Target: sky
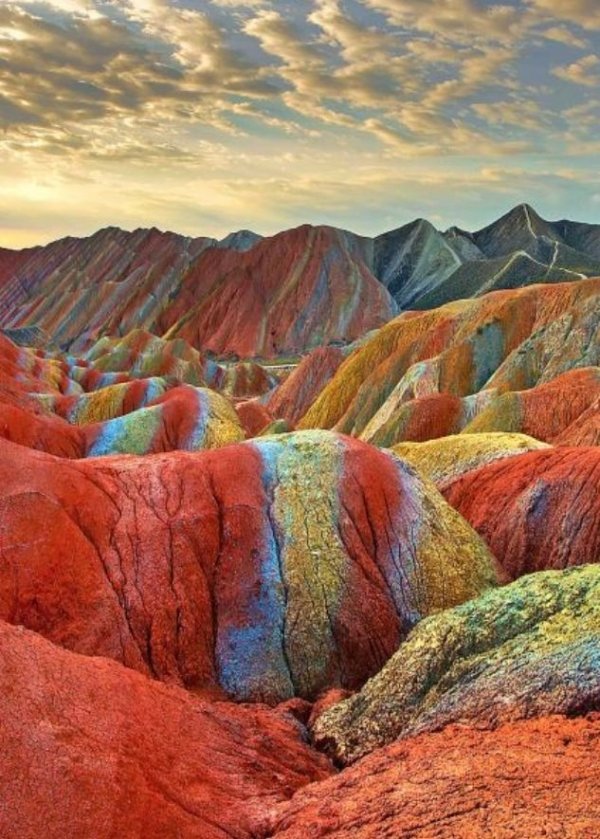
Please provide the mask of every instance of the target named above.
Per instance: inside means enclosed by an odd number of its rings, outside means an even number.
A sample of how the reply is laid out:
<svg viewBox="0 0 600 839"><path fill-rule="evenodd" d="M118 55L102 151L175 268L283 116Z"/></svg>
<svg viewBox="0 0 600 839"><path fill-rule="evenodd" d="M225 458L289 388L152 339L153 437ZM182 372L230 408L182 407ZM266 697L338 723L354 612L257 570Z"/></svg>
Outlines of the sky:
<svg viewBox="0 0 600 839"><path fill-rule="evenodd" d="M85 235L110 224L128 229L153 226L192 235L223 236L232 229L249 228L266 235L306 222L332 224L371 236L423 216L442 229L454 224L476 230L520 202L530 202L545 218L600 222L600 1L589 0L271 0L0 0L0 246L23 247L70 235Z"/></svg>

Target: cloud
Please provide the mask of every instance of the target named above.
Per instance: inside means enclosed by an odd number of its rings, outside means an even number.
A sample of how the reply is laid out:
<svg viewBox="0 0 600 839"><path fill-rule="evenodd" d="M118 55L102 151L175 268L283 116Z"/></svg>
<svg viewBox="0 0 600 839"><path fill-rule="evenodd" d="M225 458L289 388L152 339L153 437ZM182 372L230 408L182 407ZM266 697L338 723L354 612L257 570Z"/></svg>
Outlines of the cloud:
<svg viewBox="0 0 600 839"><path fill-rule="evenodd" d="M587 30L600 29L600 8L596 0L530 0L530 6L548 18L561 20L576 24Z"/></svg>
<svg viewBox="0 0 600 839"><path fill-rule="evenodd" d="M443 41L457 41L467 43L474 38L483 42L512 41L530 21L527 11L508 4L491 4L474 0L392 0L364 0L365 5L384 14L393 24L437 36Z"/></svg>
<svg viewBox="0 0 600 839"><path fill-rule="evenodd" d="M17 29L22 35L18 38L5 38L0 41L0 65L3 70L1 91L5 106L0 110L5 128L34 123L50 126L72 124L79 129L90 122L132 116L166 120L196 118L224 127L219 117L219 97L242 95L250 98L272 96L276 90L261 68L228 48L215 24L200 13L184 10L173 10L158 0L135 0L127 5L128 15L125 19L102 16L84 17L66 14L42 17L12 5L0 8L0 29Z"/></svg>
<svg viewBox="0 0 600 839"><path fill-rule="evenodd" d="M0 0L0 146L5 172L14 172L5 206L41 207L51 183L57 185L53 204L74 208L78 200L87 202L85 215L111 222L110 213L123 212L124 222L139 214L141 223L155 213L172 227L184 227L187 216L212 234L253 221L250 212L274 227L311 215L310 204L343 220L354 217L342 211L344 178L351 184L346 194L360 202L361 189L393 207L400 187L409 208L430 200L432 171L449 197L467 168L488 173L534 169L539 161L552 159L555 170L567 171L576 155L594 157L599 109L589 97L600 75L597 56L600 9L593 0L245 0ZM504 195L505 185L480 174L470 188ZM203 211L190 211L195 201L206 205Z"/></svg>
<svg viewBox="0 0 600 839"><path fill-rule="evenodd" d="M564 26L555 26L547 29L541 33L543 37L549 40L558 42L579 49L584 49L589 48L589 41L584 38L578 36L571 30Z"/></svg>
<svg viewBox="0 0 600 839"><path fill-rule="evenodd" d="M493 102L475 102L470 106L472 111L489 124L495 126L513 126L534 131L538 131L548 126L550 121L549 115L542 112L537 102L533 100L524 101L514 100L504 100Z"/></svg>
<svg viewBox="0 0 600 839"><path fill-rule="evenodd" d="M575 84L582 85L588 87L597 87L600 83L600 57L590 54L568 65L554 68L552 71L555 76L565 81Z"/></svg>

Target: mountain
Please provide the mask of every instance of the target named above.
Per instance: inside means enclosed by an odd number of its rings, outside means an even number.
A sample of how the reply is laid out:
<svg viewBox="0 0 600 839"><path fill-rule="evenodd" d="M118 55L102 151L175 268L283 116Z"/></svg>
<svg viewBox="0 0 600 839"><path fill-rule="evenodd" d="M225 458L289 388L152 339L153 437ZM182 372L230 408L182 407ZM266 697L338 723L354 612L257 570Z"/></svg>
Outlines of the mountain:
<svg viewBox="0 0 600 839"><path fill-rule="evenodd" d="M578 381L572 375L557 388L545 388L545 398L509 398L506 393L534 388L576 369L600 367L598 319L600 308L600 278L505 290L449 304L429 311L403 313L367 338L340 365L297 425L302 428L332 428L386 447L406 440L421 441L462 431L480 413L493 415L479 425L473 422L472 431L503 431L559 435L577 418L573 386L582 387L588 396L578 405L583 413L598 397L593 373ZM536 406L532 412L540 415L535 427L523 407L524 401ZM571 393L567 405L560 404L566 393Z"/></svg>
<svg viewBox="0 0 600 839"><path fill-rule="evenodd" d="M358 237L330 228L305 226L264 239L248 231L237 232L220 242L205 238L194 239L156 230L137 230L131 233L109 227L86 239L64 239L22 257L0 258L0 327L13 328L34 324L48 332L61 347L77 351L94 342L101 335L121 336L138 327L169 338L183 337L194 346L222 355L267 356L300 352L307 348L334 341L349 342L392 317L396 308L387 291L369 271Z"/></svg>
<svg viewBox="0 0 600 839"><path fill-rule="evenodd" d="M13 329L35 326L47 333L62 349L84 350L103 334L119 337L139 327L167 338L184 338L194 347L220 356L267 357L295 355L324 344L347 344L391 318L399 311L431 309L457 299L477 296L497 289L516 288L535 282L561 282L600 274L600 226L568 221L546 222L529 206L523 203L490 225L472 233L453 226L443 233L423 218L370 239L333 227L305 225L264 238L246 229L232 233L219 241L208 237L193 238L154 229L127 232L111 226L83 239L69 237L42 247L18 251L0 249L0 328Z"/></svg>
<svg viewBox="0 0 600 839"><path fill-rule="evenodd" d="M590 225L544 221L522 206L482 231L437 230L423 219L372 240L329 227L302 227L265 239L243 230L218 241L147 230L106 229L85 240L69 239L25 252L0 252L0 549L0 836L14 839L83 837L245 839L532 836L597 836L600 744L600 278L583 278L558 262L598 258L598 232ZM526 271L550 258L553 268L536 284ZM283 355L292 357L216 361L213 355ZM419 311L430 300L459 294L464 298Z"/></svg>
<svg viewBox="0 0 600 839"><path fill-rule="evenodd" d="M452 275L463 262L443 236L426 220L420 219L410 224L377 237L374 241L373 267L375 275L388 289L401 308L410 308L421 295Z"/></svg>

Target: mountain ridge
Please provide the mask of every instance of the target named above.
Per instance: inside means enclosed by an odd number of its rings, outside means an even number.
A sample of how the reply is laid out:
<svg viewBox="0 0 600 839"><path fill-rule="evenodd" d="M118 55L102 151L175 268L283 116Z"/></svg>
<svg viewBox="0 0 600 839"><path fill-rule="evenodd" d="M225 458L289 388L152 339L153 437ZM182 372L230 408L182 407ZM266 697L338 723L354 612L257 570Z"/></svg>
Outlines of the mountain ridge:
<svg viewBox="0 0 600 839"><path fill-rule="evenodd" d="M351 342L405 310L424 310L498 289L515 288L535 282L556 282L600 275L600 225L565 220L547 222L529 205L523 203L473 233L454 226L442 232L423 217L371 238L328 225L305 224L265 237L250 230L233 231L221 239L185 236L153 227L127 231L111 225L83 238L67 236L50 244L22 250L0 249L0 329L39 328L50 334L63 349L83 350L103 334L117 336L139 327L163 336L185 338L197 348L219 356L266 357L301 353L321 344Z"/></svg>

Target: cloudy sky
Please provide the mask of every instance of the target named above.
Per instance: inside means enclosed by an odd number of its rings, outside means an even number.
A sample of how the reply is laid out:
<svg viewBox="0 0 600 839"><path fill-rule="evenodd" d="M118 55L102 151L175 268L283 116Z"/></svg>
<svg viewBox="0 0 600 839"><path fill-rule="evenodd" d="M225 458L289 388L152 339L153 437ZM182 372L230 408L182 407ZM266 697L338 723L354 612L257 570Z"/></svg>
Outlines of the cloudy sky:
<svg viewBox="0 0 600 839"><path fill-rule="evenodd" d="M19 247L71 234L83 235L109 223L128 228L153 225L195 235L220 235L245 226L266 234L304 222L330 223L371 235L423 215L442 228L453 223L476 229L522 200L532 203L545 217L600 221L600 2L593 0L247 0L0 0L0 245Z"/></svg>

